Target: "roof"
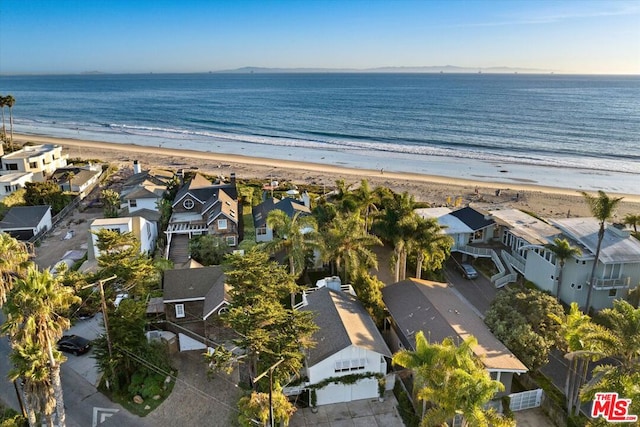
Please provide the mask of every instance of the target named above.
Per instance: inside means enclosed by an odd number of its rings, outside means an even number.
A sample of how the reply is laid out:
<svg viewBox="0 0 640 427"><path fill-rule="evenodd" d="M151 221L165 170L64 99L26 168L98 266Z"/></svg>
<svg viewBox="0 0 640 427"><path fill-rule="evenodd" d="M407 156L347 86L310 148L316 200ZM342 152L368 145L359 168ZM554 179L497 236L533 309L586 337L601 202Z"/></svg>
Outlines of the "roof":
<svg viewBox="0 0 640 427"><path fill-rule="evenodd" d="M449 336L455 340L463 340L471 335L477 339L478 343L473 349L474 353L479 357L487 369L514 372L524 372L528 370L525 365L508 350L490 331L484 322L458 294L445 283L433 282L415 279L408 279L382 288L383 299L388 310L402 333L413 345L415 333L421 330L430 342L440 342Z"/></svg>
<svg viewBox="0 0 640 427"><path fill-rule="evenodd" d="M25 146L21 149L7 154L2 157L3 160L22 159L35 157L46 154L46 153L62 149L62 147L58 145L50 144L45 144L41 145Z"/></svg>
<svg viewBox="0 0 640 427"><path fill-rule="evenodd" d="M31 178L34 174L31 172L17 172L13 173L10 173L2 175L0 175L0 183L11 183L16 182L25 177L27 177Z"/></svg>
<svg viewBox="0 0 640 427"><path fill-rule="evenodd" d="M213 184L207 179L200 174L196 174L189 183L186 184L181 187L174 198L173 205L174 206L188 194L200 201L204 204L213 197L218 197L218 192L221 190L225 192L228 196L234 200L237 200L238 195L235 183L231 183Z"/></svg>
<svg viewBox="0 0 640 427"><path fill-rule="evenodd" d="M141 209L139 209L129 214L132 216L136 216L141 217L150 222L159 222L161 217L161 216L160 212L153 210L145 208Z"/></svg>
<svg viewBox="0 0 640 427"><path fill-rule="evenodd" d="M238 222L238 206L237 202L230 197L225 191L219 191L218 196L217 203L213 204L213 209L208 213L208 217L207 224L209 224L221 214L222 214L228 218L233 222L237 224Z"/></svg>
<svg viewBox="0 0 640 427"><path fill-rule="evenodd" d="M352 345L357 347L362 348L390 357L390 352L375 324L360 302L353 296L339 291L335 291L325 287L315 291L307 296L308 305L301 309L305 311L311 311L315 313L315 322L319 328L313 335L316 345L309 350L308 362L311 367L336 353Z"/></svg>
<svg viewBox="0 0 640 427"><path fill-rule="evenodd" d="M116 218L98 218L93 220L90 225L91 227L98 226L103 226L101 227L108 226L117 225L130 224L132 217L118 217Z"/></svg>
<svg viewBox="0 0 640 427"><path fill-rule="evenodd" d="M545 245L551 242L561 233L559 229L545 222L517 209L505 209L503 210L494 210L490 211L491 215L508 226L512 234L523 239L530 244L539 245Z"/></svg>
<svg viewBox="0 0 640 427"><path fill-rule="evenodd" d="M439 208L430 208L416 209L415 212L423 218L436 218L440 226L444 227L443 232L448 235L470 233L475 231L457 217L452 215L450 209L445 207L441 207Z"/></svg>
<svg viewBox="0 0 640 427"><path fill-rule="evenodd" d="M179 301L204 300L207 295L213 286L219 285L221 288L225 278L223 270L221 266L211 266L207 267L190 269L174 269L165 271L163 281L163 298L164 302Z"/></svg>
<svg viewBox="0 0 640 427"><path fill-rule="evenodd" d="M91 170L83 168L77 167L66 167L56 169L52 175L53 180L58 183L68 183L69 179L69 174L72 173L74 174L71 181L72 185L81 186L96 176L101 174L103 172L100 170Z"/></svg>
<svg viewBox="0 0 640 427"><path fill-rule="evenodd" d="M51 205L39 205L37 206L19 206L11 208L0 223L0 229L7 230L33 228L37 227L43 218L51 209Z"/></svg>
<svg viewBox="0 0 640 427"><path fill-rule="evenodd" d="M153 169L140 172L142 173L135 174L130 177L123 183L123 188L137 187L136 186L149 184L152 185L165 185L173 178L175 174L173 171L155 168Z"/></svg>
<svg viewBox="0 0 640 427"><path fill-rule="evenodd" d="M190 259L183 263L176 265L176 268L181 269L202 268L204 268L204 266L198 262L193 259L190 258Z"/></svg>
<svg viewBox="0 0 640 427"><path fill-rule="evenodd" d="M126 200L139 199L158 199L162 197L164 192L166 191L166 187L161 185L147 184L135 187L128 192L127 191L126 195L122 198Z"/></svg>
<svg viewBox="0 0 640 427"><path fill-rule="evenodd" d="M474 231L480 230L491 225L496 222L491 218L487 218L486 214L478 211L475 209L470 207L466 207L452 212L449 214L459 219Z"/></svg>
<svg viewBox="0 0 640 427"><path fill-rule="evenodd" d="M613 231L610 224L605 229L605 233L602 241L599 261L606 264L613 263L640 263L640 241L623 233ZM552 222L559 228L569 237L575 240L594 256L597 248L598 234L600 225L597 219L592 217L588 218L570 218L553 220Z"/></svg>
<svg viewBox="0 0 640 427"><path fill-rule="evenodd" d="M270 212L277 209L282 211L291 218L299 211L302 215L310 215L311 213L310 209L302 203L304 202L291 198L286 198L279 200L276 198L271 198L253 208L252 212L254 219L254 223L255 227L262 227L266 226L266 218Z"/></svg>

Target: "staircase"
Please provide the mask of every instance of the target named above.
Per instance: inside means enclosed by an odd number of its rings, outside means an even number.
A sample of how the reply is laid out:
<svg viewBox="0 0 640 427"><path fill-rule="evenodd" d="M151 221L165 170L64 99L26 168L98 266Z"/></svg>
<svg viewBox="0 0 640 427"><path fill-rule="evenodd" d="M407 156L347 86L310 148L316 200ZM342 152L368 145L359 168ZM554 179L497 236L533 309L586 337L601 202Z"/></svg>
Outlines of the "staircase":
<svg viewBox="0 0 640 427"><path fill-rule="evenodd" d="M188 246L189 244L189 239L188 235L176 234L172 236L169 252L169 259L173 261L174 265L182 264L186 262L190 259L190 255Z"/></svg>

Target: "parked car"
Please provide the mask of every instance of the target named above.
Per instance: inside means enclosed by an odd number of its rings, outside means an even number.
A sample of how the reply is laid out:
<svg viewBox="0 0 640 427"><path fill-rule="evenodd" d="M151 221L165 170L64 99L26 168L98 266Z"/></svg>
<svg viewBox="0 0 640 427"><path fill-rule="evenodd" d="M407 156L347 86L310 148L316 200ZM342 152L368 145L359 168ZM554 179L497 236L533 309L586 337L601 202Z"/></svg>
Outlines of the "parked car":
<svg viewBox="0 0 640 427"><path fill-rule="evenodd" d="M478 273L475 268L471 265L466 263L464 263L460 265L460 269L463 276L467 279L474 279L478 277Z"/></svg>
<svg viewBox="0 0 640 427"><path fill-rule="evenodd" d="M84 354L90 350L91 344L89 340L80 336L74 335L65 335L59 340L57 344L58 350L76 355Z"/></svg>

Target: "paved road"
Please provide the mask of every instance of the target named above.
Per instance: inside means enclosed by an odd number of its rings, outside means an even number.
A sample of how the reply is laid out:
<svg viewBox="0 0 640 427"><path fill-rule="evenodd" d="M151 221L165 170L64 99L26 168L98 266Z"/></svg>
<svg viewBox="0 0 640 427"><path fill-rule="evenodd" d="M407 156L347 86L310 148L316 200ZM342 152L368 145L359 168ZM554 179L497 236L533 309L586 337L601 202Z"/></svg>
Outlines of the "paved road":
<svg viewBox="0 0 640 427"><path fill-rule="evenodd" d="M490 281L490 280L481 274L475 279L465 279L459 272L456 267L454 260L449 260L446 265L445 275L447 282L453 286L455 290L459 292L464 298L484 316L498 291Z"/></svg>

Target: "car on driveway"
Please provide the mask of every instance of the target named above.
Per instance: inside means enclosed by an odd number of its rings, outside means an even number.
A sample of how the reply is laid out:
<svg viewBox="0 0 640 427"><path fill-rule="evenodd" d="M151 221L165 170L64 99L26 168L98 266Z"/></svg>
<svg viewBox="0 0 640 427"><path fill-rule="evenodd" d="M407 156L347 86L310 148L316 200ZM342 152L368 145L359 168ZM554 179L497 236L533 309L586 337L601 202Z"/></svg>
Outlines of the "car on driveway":
<svg viewBox="0 0 640 427"><path fill-rule="evenodd" d="M91 342L87 339L77 335L65 335L59 340L57 344L58 350L76 355L84 354L90 350L91 346Z"/></svg>
<svg viewBox="0 0 640 427"><path fill-rule="evenodd" d="M466 263L461 263L460 266L461 274L467 279L474 279L478 277L478 273L475 268L471 265Z"/></svg>

